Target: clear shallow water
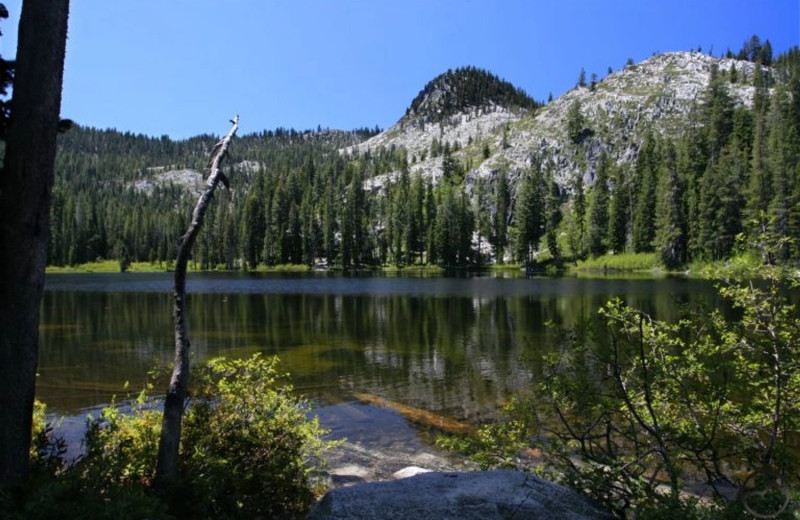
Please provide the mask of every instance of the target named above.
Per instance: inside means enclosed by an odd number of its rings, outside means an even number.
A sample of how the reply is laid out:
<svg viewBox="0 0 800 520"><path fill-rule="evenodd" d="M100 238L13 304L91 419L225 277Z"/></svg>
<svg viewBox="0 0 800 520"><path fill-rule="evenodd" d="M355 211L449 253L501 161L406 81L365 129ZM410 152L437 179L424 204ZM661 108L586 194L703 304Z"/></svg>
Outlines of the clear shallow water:
<svg viewBox="0 0 800 520"><path fill-rule="evenodd" d="M280 355L282 369L289 372L296 389L322 406L329 406L326 421L338 436L367 435L388 425L385 414L366 413L349 422L341 415L357 394L368 394L472 423L492 414L510 395L528 389L537 381L541 355L556 347L557 333L545 324L551 322L567 327L592 326L598 308L614 295L663 319L675 318L684 305L714 307L720 303L710 282L681 279L624 279L350 276L326 274L191 274L188 279L189 330L194 363L219 355L245 357L257 352ZM125 274L48 275L42 310L41 343L37 396L56 414L74 416L124 394L127 381L134 392L141 388L153 366L170 364L173 356L171 273Z"/></svg>

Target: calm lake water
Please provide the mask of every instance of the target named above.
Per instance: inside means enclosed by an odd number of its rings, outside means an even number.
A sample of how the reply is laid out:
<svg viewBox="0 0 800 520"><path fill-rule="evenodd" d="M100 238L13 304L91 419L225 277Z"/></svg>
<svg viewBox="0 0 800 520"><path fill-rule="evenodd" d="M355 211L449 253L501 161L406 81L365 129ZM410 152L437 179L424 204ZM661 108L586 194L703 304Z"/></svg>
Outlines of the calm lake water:
<svg viewBox="0 0 800 520"><path fill-rule="evenodd" d="M592 324L601 305L615 295L661 319L675 318L686 305L713 308L721 304L711 283L699 280L539 278L476 276L460 277L347 276L339 274L191 274L188 283L189 328L194 363L216 356L246 357L253 353L278 354L296 389L322 406L354 401L354 394L370 394L460 420L477 421L492 414L512 394L529 389L537 380L541 355L557 347L558 335L547 322L573 328ZM124 396L126 381L132 390L140 390L153 366L170 364L173 357L171 273L48 275L42 310L41 341L37 395L56 415L75 415L109 401L112 395Z"/></svg>

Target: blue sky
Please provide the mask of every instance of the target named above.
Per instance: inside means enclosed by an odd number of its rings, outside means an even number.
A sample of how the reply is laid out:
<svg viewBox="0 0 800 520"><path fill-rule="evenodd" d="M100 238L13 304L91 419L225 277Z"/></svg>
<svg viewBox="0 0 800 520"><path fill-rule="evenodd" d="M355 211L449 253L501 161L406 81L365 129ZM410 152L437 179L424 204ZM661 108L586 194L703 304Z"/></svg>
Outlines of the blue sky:
<svg viewBox="0 0 800 520"><path fill-rule="evenodd" d="M487 69L543 101L552 92L556 97L575 85L581 67L604 77L609 66L618 71L629 57L638 62L657 52L702 48L717 55L730 48L736 52L753 33L770 40L776 53L800 43L800 13L798 0L284 0L237 0L224 2L205 0L72 0L61 115L85 125L181 138L203 133L225 133L231 115L241 114L241 133L277 127L316 128L388 127L401 117L409 103L428 81L449 68L472 65ZM12 17L2 24L2 56L13 56L21 0L4 1Z"/></svg>

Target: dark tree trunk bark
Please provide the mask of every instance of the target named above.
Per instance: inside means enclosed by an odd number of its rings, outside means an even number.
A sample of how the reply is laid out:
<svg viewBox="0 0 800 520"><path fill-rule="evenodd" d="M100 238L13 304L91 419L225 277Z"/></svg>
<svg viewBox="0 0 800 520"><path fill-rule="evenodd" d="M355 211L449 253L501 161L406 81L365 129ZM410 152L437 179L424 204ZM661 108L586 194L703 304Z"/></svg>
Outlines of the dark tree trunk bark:
<svg viewBox="0 0 800 520"><path fill-rule="evenodd" d="M156 476L156 488L165 489L176 481L178 473L179 451L184 405L188 389L190 367L189 362L189 349L190 345L186 320L186 294L185 287L187 266L192 247L201 228L206 210L219 180L227 187L228 181L220 169L221 162L227 155L227 148L238 128L238 115L232 121L233 125L227 135L214 147L208 164L209 172L205 190L198 201L192 215L192 220L179 245L176 262L173 294L174 300L174 317L175 355L173 372L165 399L161 433L158 454Z"/></svg>
<svg viewBox="0 0 800 520"><path fill-rule="evenodd" d="M43 291L49 229L49 218L57 134L59 120L69 0L24 0L20 19L16 73L3 169L0 175L0 486L8 488L18 485L28 475L32 416L38 355L39 308Z"/></svg>

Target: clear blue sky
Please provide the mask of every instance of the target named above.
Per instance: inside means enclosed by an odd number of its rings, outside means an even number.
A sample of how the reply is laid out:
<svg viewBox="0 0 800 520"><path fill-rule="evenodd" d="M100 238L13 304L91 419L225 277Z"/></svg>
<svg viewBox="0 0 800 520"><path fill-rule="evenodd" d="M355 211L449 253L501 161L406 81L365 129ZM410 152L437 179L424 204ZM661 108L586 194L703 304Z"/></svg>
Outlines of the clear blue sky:
<svg viewBox="0 0 800 520"><path fill-rule="evenodd" d="M575 84L581 67L604 77L609 66L619 70L629 57L639 61L656 52L712 48L716 56L730 47L735 53L752 34L770 39L776 54L800 43L799 0L223 0L72 0L61 116L85 125L181 138L202 133L225 133L230 116L241 114L241 133L277 127L316 128L388 127L401 116L412 99L429 80L450 68L471 64L491 71L541 100L563 93ZM2 56L14 55L20 0L4 1L12 16L2 26Z"/></svg>

